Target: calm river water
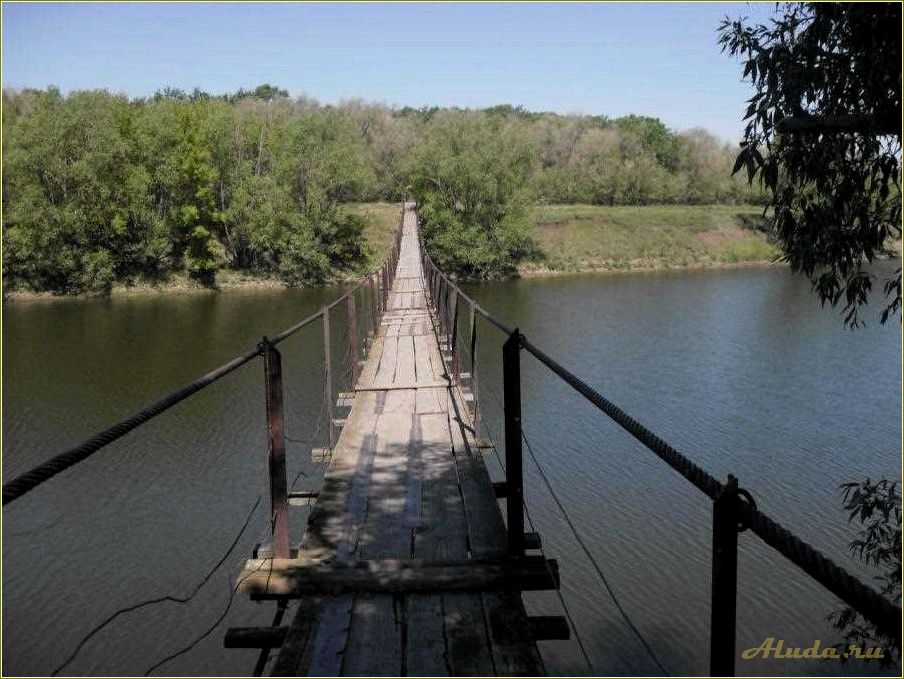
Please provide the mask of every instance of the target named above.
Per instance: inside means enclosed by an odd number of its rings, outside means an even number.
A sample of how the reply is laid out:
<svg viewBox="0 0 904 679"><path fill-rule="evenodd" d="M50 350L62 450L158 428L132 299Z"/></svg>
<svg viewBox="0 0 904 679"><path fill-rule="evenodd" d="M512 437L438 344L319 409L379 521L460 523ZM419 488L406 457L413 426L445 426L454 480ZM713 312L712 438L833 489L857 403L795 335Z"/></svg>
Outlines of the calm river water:
<svg viewBox="0 0 904 679"><path fill-rule="evenodd" d="M532 340L720 479L733 472L767 513L864 578L873 575L850 560L845 546L854 532L841 509L838 484L866 477L900 478L901 424L900 322L846 331L838 314L821 309L804 281L775 268L524 280L469 288L484 306L521 328ZM121 608L163 595L187 598L229 547L258 496L266 491L264 406L260 366L255 361L3 510L3 674L48 674L64 662L87 631ZM3 309L3 473L13 475L74 444L234 355L338 296L339 288L10 304ZM530 444L625 610L671 674L706 674L708 665L711 505L706 498L527 355L523 361L523 423ZM126 613L87 642L63 674L139 674L204 633L228 607L231 582L256 540L268 531L262 506L224 565L188 603L165 602ZM559 558L564 596L597 674L657 674L658 670L622 618L562 519L531 462L526 461L526 498L548 556ZM768 636L799 646L836 641L824 618L838 602L747 532L740 537L738 648L757 646ZM320 328L314 327L283 344L290 468L299 488L316 486L316 467L305 459L320 408ZM221 625L195 647L157 670L160 674L231 675L251 673L257 653L222 649L222 634L228 626L270 624L274 607L236 596ZM498 437L499 335L481 325L481 409L492 434ZM738 674L855 674L865 668L811 660L738 662ZM550 674L591 674L575 641L540 644ZM525 597L532 614L559 614L557 597L531 594ZM292 509L292 526L304 525L304 509Z"/></svg>

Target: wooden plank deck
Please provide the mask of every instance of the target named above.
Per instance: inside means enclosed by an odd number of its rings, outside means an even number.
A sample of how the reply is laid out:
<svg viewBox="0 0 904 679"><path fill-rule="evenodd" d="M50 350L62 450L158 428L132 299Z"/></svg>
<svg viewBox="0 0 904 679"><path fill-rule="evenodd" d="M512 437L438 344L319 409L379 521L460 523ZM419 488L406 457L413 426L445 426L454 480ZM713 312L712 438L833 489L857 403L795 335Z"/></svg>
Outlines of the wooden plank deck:
<svg viewBox="0 0 904 679"><path fill-rule="evenodd" d="M505 528L490 479L471 434L469 411L459 389L451 384L428 307L419 250L416 213L410 207L404 214L400 257L382 325L364 364L353 401L295 559L248 561L241 588L260 598L290 594L301 602L270 672L275 676L483 676L540 675L544 671L518 590L499 587L485 565L505 561ZM379 580L381 568L416 568L421 561L429 563L408 589L399 573L369 587L365 570ZM430 568L446 574L465 568L458 576L471 584L448 588ZM307 568L329 586L294 586ZM342 587L356 573L354 586Z"/></svg>

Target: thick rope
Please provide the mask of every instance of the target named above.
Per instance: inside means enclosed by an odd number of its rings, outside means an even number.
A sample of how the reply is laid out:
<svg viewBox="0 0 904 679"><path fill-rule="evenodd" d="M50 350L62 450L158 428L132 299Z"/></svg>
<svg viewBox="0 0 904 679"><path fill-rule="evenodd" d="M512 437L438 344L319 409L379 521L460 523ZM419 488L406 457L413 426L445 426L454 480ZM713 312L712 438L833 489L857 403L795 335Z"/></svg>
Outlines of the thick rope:
<svg viewBox="0 0 904 679"><path fill-rule="evenodd" d="M716 499L722 492L722 484L712 476L599 393L538 348L521 335L521 346L529 352L599 409L638 440L712 500Z"/></svg>
<svg viewBox="0 0 904 679"><path fill-rule="evenodd" d="M99 450L202 389L240 367L260 354L260 350L255 348L185 386L171 393L128 418L97 434L87 441L76 447L60 454L9 481L3 485L3 505L10 503L56 475L86 459Z"/></svg>
<svg viewBox="0 0 904 679"><path fill-rule="evenodd" d="M745 505L741 513L751 529L767 544L780 553L836 596L877 626L878 631L895 640L901 640L902 622L902 610L874 589L860 581L851 574L772 519L758 510Z"/></svg>

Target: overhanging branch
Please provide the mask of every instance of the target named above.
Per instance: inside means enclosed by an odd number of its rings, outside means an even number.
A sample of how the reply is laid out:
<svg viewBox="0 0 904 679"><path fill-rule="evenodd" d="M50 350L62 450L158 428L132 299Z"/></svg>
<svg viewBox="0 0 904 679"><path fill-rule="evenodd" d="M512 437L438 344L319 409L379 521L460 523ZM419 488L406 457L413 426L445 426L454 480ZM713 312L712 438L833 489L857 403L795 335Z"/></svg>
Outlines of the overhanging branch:
<svg viewBox="0 0 904 679"><path fill-rule="evenodd" d="M820 116L788 116L776 123L776 130L781 133L805 133L816 134L839 133L857 133L881 136L901 136L901 120L894 121L887 119L880 119L872 115L824 115Z"/></svg>

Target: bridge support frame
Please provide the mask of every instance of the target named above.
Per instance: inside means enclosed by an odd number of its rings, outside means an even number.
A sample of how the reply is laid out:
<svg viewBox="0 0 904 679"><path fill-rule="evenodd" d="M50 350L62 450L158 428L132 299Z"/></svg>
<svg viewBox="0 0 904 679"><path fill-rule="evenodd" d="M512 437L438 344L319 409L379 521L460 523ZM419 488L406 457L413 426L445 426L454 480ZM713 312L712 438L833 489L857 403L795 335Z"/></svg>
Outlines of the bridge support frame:
<svg viewBox="0 0 904 679"><path fill-rule="evenodd" d="M335 446L334 417L334 405L332 387L331 335L330 322L330 309L324 306L322 311L323 323L324 361L324 391L326 418L327 422L328 444L331 451Z"/></svg>
<svg viewBox="0 0 904 679"><path fill-rule="evenodd" d="M347 317L348 339L348 361L351 374L351 383L353 388L357 385L360 369L358 362L358 340L357 317L356 302L354 292L347 297Z"/></svg>
<svg viewBox="0 0 904 679"><path fill-rule="evenodd" d="M737 568L737 555L740 512L740 501L737 479L730 474L722 493L713 503L713 516L710 657L710 676L735 676L736 636Z"/></svg>
<svg viewBox="0 0 904 679"><path fill-rule="evenodd" d="M520 352L522 345L522 336L516 327L503 346L504 425L506 469L506 515L509 556L520 558L524 556L523 473L521 415Z"/></svg>
<svg viewBox="0 0 904 679"><path fill-rule="evenodd" d="M280 353L267 337L263 337L260 346L263 358L265 382L266 410L268 438L268 463L271 503L271 523L273 556L277 558L289 558L288 505L287 496L287 482L281 361Z"/></svg>

